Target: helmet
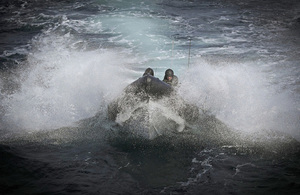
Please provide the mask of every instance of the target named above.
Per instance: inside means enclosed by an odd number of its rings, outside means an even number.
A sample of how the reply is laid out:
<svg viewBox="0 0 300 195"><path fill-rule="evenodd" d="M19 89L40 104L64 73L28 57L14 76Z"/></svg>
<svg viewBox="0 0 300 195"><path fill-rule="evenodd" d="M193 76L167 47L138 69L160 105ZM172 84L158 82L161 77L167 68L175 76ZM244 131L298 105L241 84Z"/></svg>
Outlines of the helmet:
<svg viewBox="0 0 300 195"><path fill-rule="evenodd" d="M172 69L167 69L165 72L165 76L168 77L173 77L174 75L174 73Z"/></svg>
<svg viewBox="0 0 300 195"><path fill-rule="evenodd" d="M153 76L154 76L154 72L153 69L149 68L147 68L144 73L143 76L147 75L148 74L152 75Z"/></svg>

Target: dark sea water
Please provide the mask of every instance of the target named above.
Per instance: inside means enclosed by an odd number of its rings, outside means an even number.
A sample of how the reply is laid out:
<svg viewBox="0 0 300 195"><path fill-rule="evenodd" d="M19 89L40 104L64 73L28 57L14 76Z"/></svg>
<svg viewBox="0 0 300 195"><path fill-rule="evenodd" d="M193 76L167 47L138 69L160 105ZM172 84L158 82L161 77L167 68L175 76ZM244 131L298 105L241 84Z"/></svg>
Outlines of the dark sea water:
<svg viewBox="0 0 300 195"><path fill-rule="evenodd" d="M175 194L300 194L300 2L296 0L152 0L139 1L135 0L65 0L1 0L0 8L0 194ZM126 86L141 76L147 67L153 67L156 77L163 79L166 68L172 68L179 79L180 84L176 94L200 111L202 116L190 123L165 110L161 115L168 116L176 124L184 124L184 129L181 133L173 129L151 139L133 135L143 128L143 124L123 126L107 118L107 106L120 95ZM162 125L172 127L171 123L157 123L157 128ZM160 108L159 103L154 103L149 106Z"/></svg>

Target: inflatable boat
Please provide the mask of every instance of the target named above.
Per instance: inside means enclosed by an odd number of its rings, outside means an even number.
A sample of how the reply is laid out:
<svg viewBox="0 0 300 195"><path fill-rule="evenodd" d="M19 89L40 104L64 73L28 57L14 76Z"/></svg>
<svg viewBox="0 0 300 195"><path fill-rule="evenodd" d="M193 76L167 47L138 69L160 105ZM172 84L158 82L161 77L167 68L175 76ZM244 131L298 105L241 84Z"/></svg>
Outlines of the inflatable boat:
<svg viewBox="0 0 300 195"><path fill-rule="evenodd" d="M136 136L140 136L148 139L152 139L163 134L182 132L184 130L187 118L189 120L198 114L198 109L195 107L185 103L176 93L173 87L157 78L150 75L146 75L129 84L123 91L120 97L111 102L108 106L108 117L122 127L123 130L127 130Z"/></svg>

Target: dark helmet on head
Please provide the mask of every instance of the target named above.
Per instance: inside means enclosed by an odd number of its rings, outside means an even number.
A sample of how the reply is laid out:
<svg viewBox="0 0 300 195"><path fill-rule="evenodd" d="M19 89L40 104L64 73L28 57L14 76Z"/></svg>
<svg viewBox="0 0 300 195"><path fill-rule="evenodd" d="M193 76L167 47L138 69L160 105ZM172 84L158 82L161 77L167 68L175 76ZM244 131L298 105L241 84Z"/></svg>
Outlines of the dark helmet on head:
<svg viewBox="0 0 300 195"><path fill-rule="evenodd" d="M152 75L153 76L154 76L154 72L153 69L149 68L147 68L144 73L143 76L147 75L148 74Z"/></svg>
<svg viewBox="0 0 300 195"><path fill-rule="evenodd" d="M174 75L174 73L172 69L167 69L165 72L165 76L168 77L173 77Z"/></svg>

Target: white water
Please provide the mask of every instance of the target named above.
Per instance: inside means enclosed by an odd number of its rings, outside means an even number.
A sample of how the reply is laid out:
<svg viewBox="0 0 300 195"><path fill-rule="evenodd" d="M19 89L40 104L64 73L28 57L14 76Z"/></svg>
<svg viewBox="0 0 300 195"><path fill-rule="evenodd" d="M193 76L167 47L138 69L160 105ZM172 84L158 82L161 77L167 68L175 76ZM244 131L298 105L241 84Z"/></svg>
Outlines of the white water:
<svg viewBox="0 0 300 195"><path fill-rule="evenodd" d="M82 20L72 20L62 15L62 22L55 27L48 29L32 41L32 48L24 65L20 72L20 77L10 78L21 85L19 90L9 95L3 94L1 102L4 112L2 119L2 128L35 130L48 129L71 125L81 119L93 116L99 111L105 112L107 103L117 96L127 84L139 77L145 68L152 67L155 71L155 75L162 79L165 69L173 68L181 83L179 95L205 109L233 128L247 132L259 131L265 129L277 130L291 134L297 138L300 137L299 112L300 108L299 97L288 83L282 89L283 74L290 75L293 82L297 83L297 77L291 74L293 68L281 69L288 63L284 60L275 64L270 53L272 44L260 45L261 48L256 48L258 44L251 46L251 40L244 36L239 36L250 29L254 36L265 29L255 29L255 25L226 27L226 21L235 16L221 17L216 13L212 13L212 20L221 24L215 26L210 23L193 26L181 25L190 20L183 17L164 17L152 11L159 8L141 4L137 7L126 8L122 2L110 5L119 7L116 11ZM189 36L189 29L197 33L196 28L206 32L195 37L193 43L190 69L187 68L188 54L188 40L174 40L168 35L186 32L185 36ZM57 33L59 27L75 29L79 33L89 33L93 35L101 33L111 36L102 42L89 37L79 39L66 31ZM204 57L214 53L223 54L247 54L245 58L229 60L221 57L215 61L211 61ZM261 51L265 61L255 60ZM211 27L211 34L205 31L207 25ZM219 34L219 29L224 30L224 34ZM97 46L89 47L93 42ZM240 42L246 46L239 47ZM233 10L227 9L225 14ZM258 50L252 54L248 55L254 50ZM213 46L205 48L208 44Z"/></svg>
<svg viewBox="0 0 300 195"><path fill-rule="evenodd" d="M221 120L233 128L248 133L254 133L263 130L272 130L284 132L294 136L299 140L300 114L300 107L299 102L293 94L288 90L282 90L277 86L272 84L272 79L268 78L268 74L258 67L259 62L219 62L215 64L208 61L199 59L195 63L181 79L182 83L179 92L184 98L196 104L201 108L207 110Z"/></svg>
<svg viewBox="0 0 300 195"><path fill-rule="evenodd" d="M21 76L18 81L21 85L20 90L13 94L6 97L2 103L6 110L3 118L7 128L12 128L34 130L56 128L63 126L69 125L81 119L93 116L97 112L101 110L105 110L106 103L116 96L129 82L126 65L133 63L135 60L121 51L106 50L88 51L77 51L70 49L65 46L66 42L72 39L67 33L64 37L52 36L41 37L35 44L36 49L28 57L26 64L27 68L21 72Z"/></svg>

